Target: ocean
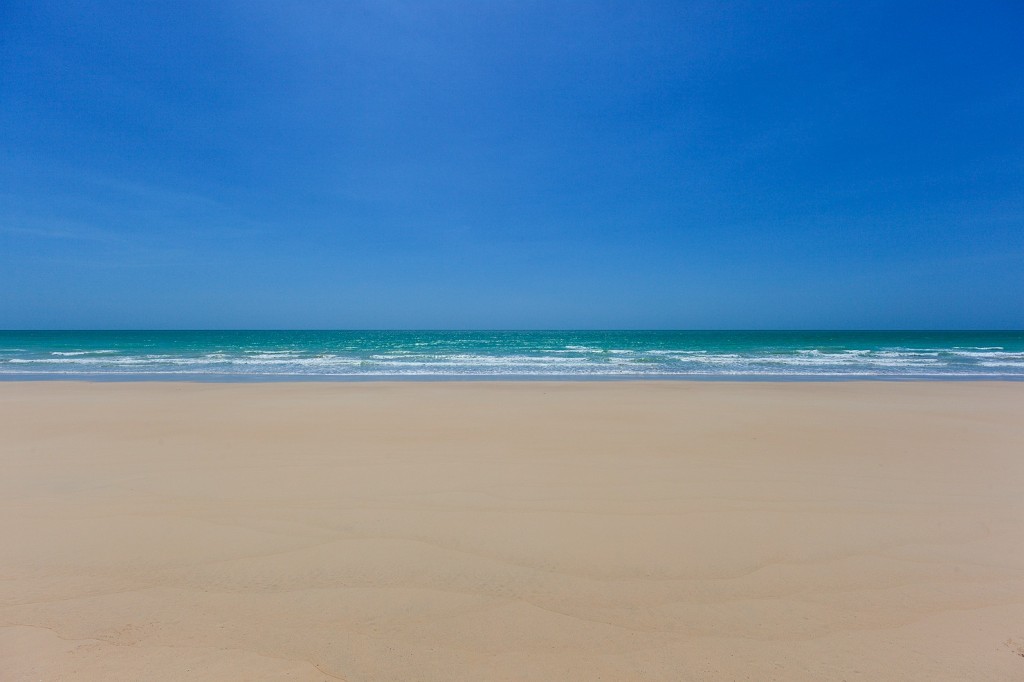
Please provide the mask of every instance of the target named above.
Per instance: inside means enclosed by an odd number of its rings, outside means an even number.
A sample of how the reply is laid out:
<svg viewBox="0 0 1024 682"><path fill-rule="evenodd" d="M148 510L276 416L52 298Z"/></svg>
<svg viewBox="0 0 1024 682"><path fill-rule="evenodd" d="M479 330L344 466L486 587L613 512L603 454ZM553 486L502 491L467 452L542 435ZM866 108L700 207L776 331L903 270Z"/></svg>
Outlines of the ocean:
<svg viewBox="0 0 1024 682"><path fill-rule="evenodd" d="M1024 332L1014 331L0 331L0 379L189 379L193 380L370 379L576 378L743 379L965 379L969 378L1024 379Z"/></svg>

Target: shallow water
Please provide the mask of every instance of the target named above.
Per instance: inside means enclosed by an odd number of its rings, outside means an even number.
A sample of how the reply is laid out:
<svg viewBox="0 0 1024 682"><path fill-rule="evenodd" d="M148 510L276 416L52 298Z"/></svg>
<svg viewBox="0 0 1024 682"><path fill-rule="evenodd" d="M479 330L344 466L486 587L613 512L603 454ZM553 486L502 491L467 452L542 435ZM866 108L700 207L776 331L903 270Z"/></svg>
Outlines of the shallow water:
<svg viewBox="0 0 1024 682"><path fill-rule="evenodd" d="M502 331L0 331L0 377L8 379L77 377L96 378L204 378L220 380L296 378L630 378L775 378L779 379L908 378L1024 378L1024 332L982 331Z"/></svg>

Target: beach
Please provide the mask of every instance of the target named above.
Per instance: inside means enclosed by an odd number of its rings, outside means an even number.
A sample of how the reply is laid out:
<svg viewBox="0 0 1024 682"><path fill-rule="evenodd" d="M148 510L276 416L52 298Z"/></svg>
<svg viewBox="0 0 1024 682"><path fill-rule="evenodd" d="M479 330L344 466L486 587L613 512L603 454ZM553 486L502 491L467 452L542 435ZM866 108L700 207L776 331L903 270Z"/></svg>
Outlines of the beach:
<svg viewBox="0 0 1024 682"><path fill-rule="evenodd" d="M318 382L245 383L0 381L0 680L1021 680L1024 669L1024 381L694 382L690 381Z"/></svg>

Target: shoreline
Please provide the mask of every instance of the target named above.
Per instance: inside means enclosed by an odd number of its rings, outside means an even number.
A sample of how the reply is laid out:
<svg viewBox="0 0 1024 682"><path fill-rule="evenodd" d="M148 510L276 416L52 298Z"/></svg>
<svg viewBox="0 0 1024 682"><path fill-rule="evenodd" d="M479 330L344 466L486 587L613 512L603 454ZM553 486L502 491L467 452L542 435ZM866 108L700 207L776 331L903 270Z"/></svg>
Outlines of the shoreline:
<svg viewBox="0 0 1024 682"><path fill-rule="evenodd" d="M340 381L408 380L412 381L547 380L752 380L805 381L863 379L1024 379L1024 332L1012 331L661 331L322 331L164 331L0 332L0 375L16 379L81 378L98 380L193 379L208 381Z"/></svg>
<svg viewBox="0 0 1024 682"><path fill-rule="evenodd" d="M931 375L854 375L848 374L826 375L820 374L798 375L652 375L645 376L575 375L424 375L252 375L230 374L218 375L202 373L191 375L177 373L164 375L150 374L95 374L70 375L45 374L31 375L0 375L0 384L33 383L86 383L107 384L114 383L155 384L178 383L201 384L279 384L336 383L340 384L379 383L411 384L438 383L500 384L509 383L706 383L783 383L926 383L1024 383L1024 375L994 375L986 374L964 375L939 374Z"/></svg>

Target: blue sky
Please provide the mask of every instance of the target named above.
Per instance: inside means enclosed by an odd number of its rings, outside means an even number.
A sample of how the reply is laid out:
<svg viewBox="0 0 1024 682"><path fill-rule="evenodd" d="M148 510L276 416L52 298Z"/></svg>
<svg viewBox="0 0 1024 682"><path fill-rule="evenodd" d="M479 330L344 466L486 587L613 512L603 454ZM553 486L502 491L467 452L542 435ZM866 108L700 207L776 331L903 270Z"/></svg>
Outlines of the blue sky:
<svg viewBox="0 0 1024 682"><path fill-rule="evenodd" d="M7 2L0 5L0 328L1023 328L1024 318L1024 6L1021 2L498 2Z"/></svg>

